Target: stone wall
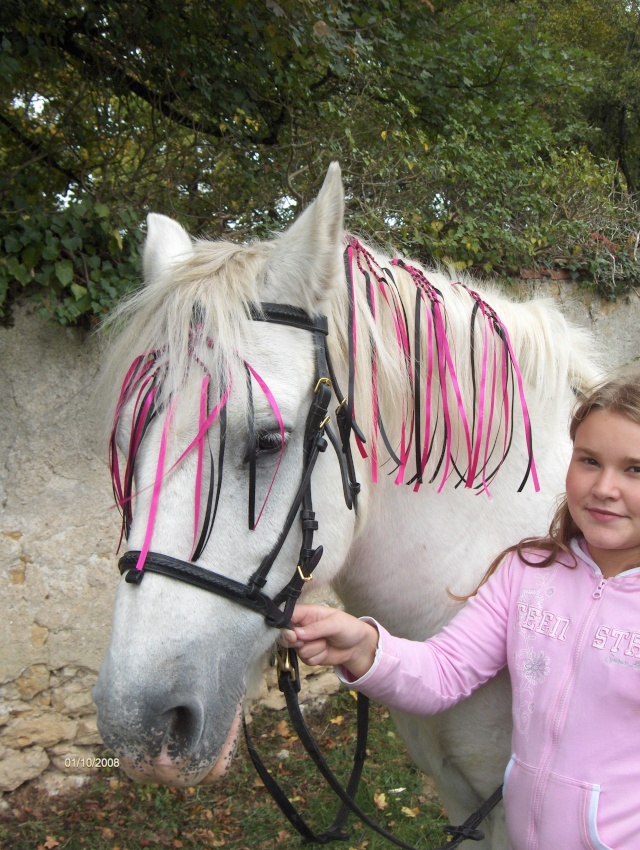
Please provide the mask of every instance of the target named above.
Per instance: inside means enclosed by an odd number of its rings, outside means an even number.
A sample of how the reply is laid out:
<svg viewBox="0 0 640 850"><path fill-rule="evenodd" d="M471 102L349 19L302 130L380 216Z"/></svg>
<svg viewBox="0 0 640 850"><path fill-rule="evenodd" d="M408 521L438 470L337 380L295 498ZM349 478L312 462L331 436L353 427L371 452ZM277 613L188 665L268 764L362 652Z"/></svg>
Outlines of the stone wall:
<svg viewBox="0 0 640 850"><path fill-rule="evenodd" d="M96 341L83 332L52 326L24 309L17 312L14 328L0 328L0 610L0 792L9 790L50 770L53 783L65 760L99 743L90 693L108 636L110 610L116 579L114 550L118 537L117 514L110 509L109 479L93 413L95 406L93 387L98 362Z"/></svg>
<svg viewBox="0 0 640 850"><path fill-rule="evenodd" d="M108 638L112 600L117 578L115 550L119 532L118 515L111 508L110 486L104 449L99 443L101 427L95 418L94 380L98 366L97 340L82 332L48 325L25 308L17 311L14 328L0 328L0 670L0 792L7 792L34 778L51 790L86 779L87 768L73 768L79 757L94 752L99 743L90 693ZM538 286L557 299L565 313L575 322L592 328L608 351L612 366L639 357L640 298L634 295L613 305L580 293L564 282L552 282ZM279 704L268 682L261 695L273 704ZM312 690L324 690L335 680L319 677ZM537 283L520 286L524 294Z"/></svg>

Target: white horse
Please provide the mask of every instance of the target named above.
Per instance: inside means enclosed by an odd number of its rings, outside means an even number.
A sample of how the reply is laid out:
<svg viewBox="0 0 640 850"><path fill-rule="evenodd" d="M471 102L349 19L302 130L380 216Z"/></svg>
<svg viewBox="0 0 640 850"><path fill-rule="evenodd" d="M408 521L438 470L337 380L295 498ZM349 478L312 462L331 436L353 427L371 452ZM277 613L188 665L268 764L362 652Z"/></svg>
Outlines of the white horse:
<svg viewBox="0 0 640 850"><path fill-rule="evenodd" d="M287 537L280 536L301 481L307 416L316 395L318 334L307 327L253 319L263 303L287 305L328 320L327 342L337 382L347 395L348 420L357 424L366 442L351 434L355 477L362 487L353 508L335 451L320 453L311 478L317 541L325 550L313 576L313 586L332 585L349 612L372 615L397 635L424 640L443 626L457 610L449 593L470 594L496 553L521 537L546 531L554 498L562 490L569 445L566 430L573 394L597 378L592 342L586 333L569 326L551 301L516 303L491 290L478 297L444 275L390 259L343 234L343 189L339 167L334 163L316 200L286 232L269 242L241 245L192 239L171 219L151 214L144 256L145 287L118 310L110 325L117 330L104 375L114 410L114 486L123 511L128 550L142 551L129 559L127 577L137 578L148 549L246 584L266 555L277 553L262 592L273 599L296 571L303 534L297 514ZM230 599L146 570L140 583L121 581L116 598L111 639L94 694L102 737L135 779L179 785L213 782L224 774L235 750L241 702L277 635L262 616ZM395 722L415 762L432 778L451 821L462 822L501 782L509 754L511 722L509 678L502 674L453 710L429 719L394 712ZM507 847L500 809L486 821L484 847ZM118 471L117 452L126 457L126 469ZM518 384L520 374L526 400L524 411ZM521 372L509 364L513 353Z"/></svg>

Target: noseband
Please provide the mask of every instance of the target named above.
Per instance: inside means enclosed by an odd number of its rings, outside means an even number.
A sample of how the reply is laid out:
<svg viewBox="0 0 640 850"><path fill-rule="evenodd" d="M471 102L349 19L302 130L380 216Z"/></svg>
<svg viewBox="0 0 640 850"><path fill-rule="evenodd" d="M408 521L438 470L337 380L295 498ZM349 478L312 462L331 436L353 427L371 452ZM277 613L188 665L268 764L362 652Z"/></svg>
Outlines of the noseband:
<svg viewBox="0 0 640 850"><path fill-rule="evenodd" d="M300 483L276 543L246 584L205 569L192 562L180 560L161 553L148 552L142 569L135 569L141 552L131 549L119 559L119 569L128 583L139 584L147 571L185 582L229 599L263 616L267 625L279 629L288 625L295 604L305 584L310 581L323 553L323 546L313 547L313 536L318 527L311 496L311 476L319 454L327 449L327 438L335 449L340 466L345 503L349 509L357 509L357 497L360 487L356 480L350 441L352 430L363 443L365 438L351 416L352 403L341 395L327 347L328 324L325 316L313 316L294 306L264 303L251 312L251 319L303 329L313 334L316 367L313 398L306 420L303 444L303 469ZM300 510L302 541L297 568L286 586L273 598L263 592L269 573L293 525ZM339 438L330 427L329 405L334 392L339 403L335 413Z"/></svg>

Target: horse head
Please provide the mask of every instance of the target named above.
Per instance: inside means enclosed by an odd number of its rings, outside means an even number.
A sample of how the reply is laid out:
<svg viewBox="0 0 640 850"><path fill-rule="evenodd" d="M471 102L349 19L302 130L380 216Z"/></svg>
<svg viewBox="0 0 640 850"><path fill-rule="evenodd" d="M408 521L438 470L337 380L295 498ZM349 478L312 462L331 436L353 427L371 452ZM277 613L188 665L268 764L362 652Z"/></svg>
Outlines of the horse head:
<svg viewBox="0 0 640 850"><path fill-rule="evenodd" d="M192 240L179 224L163 216L150 215L144 253L144 287L117 312L112 324L120 328L105 374L108 385L121 388L113 403L112 468L116 497L122 511L127 553L121 561L123 576L116 595L111 638L94 693L101 736L134 778L177 785L211 782L224 773L236 746L243 697L274 641L279 609L287 610L323 551L309 545L318 524L324 540L331 540L315 573L316 583L329 581L339 570L353 538L357 517L345 488L344 461L325 449L324 426L312 422L319 389L332 388L331 378L318 374L326 308L343 279L343 190L339 167L334 163L316 200L284 234L269 242L245 246ZM312 492L301 487L312 454L314 463ZM211 577L227 595L202 589ZM177 573L192 566L200 582ZM173 576L160 567L173 564ZM281 591L293 587L287 602ZM363 493L357 516L365 510Z"/></svg>

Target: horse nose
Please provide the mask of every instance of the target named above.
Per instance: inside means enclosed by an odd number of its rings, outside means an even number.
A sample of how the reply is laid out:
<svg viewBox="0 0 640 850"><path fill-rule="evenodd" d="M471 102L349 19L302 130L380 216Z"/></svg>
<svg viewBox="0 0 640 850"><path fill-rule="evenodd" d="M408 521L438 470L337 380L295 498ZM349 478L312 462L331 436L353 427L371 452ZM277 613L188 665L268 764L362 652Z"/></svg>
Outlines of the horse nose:
<svg viewBox="0 0 640 850"><path fill-rule="evenodd" d="M188 694L157 694L141 691L131 698L100 688L100 679L92 692L98 711L98 728L105 744L115 751L125 755L129 752L143 752L150 758L166 757L171 760L187 758L197 750L202 738L205 721L204 705L196 696Z"/></svg>

